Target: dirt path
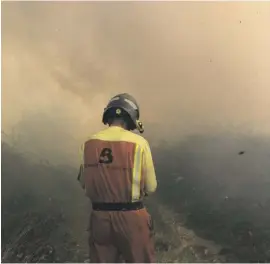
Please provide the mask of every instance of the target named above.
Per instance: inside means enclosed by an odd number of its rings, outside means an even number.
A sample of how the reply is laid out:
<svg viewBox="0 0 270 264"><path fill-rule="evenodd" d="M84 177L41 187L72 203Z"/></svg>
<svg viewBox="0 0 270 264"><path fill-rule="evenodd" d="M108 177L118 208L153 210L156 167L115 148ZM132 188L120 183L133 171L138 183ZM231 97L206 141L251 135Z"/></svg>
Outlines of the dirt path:
<svg viewBox="0 0 270 264"><path fill-rule="evenodd" d="M86 197L81 192L81 198L79 203L72 203L72 199L77 195L70 196L70 200L66 199L66 203L59 207L59 203L49 200L47 205L40 211L30 211L24 214L24 222L16 232L11 226L10 237L10 242L2 247L2 262L87 262L88 258L87 232L87 228L89 212L89 205ZM225 262L218 254L220 247L212 242L200 238L195 235L193 231L186 228L176 221L177 217L174 213L165 206L157 203L155 199L150 198L147 202L155 223L155 244L157 252L157 258L158 262ZM13 217L9 215L10 220Z"/></svg>
<svg viewBox="0 0 270 264"><path fill-rule="evenodd" d="M150 212L153 217L155 224L155 241L157 253L157 257L159 262L223 262L226 260L218 254L221 248L220 246L210 241L201 238L195 235L193 231L188 229L184 226L178 221L179 217L172 211L164 205L158 203L158 201L154 199L153 200L149 199L148 203Z"/></svg>
<svg viewBox="0 0 270 264"><path fill-rule="evenodd" d="M186 228L177 221L177 215L165 206L158 203L155 198L147 200L147 206L148 206L155 223L155 244L157 252L157 258L158 262L225 262L224 258L218 254L221 249L221 247L210 241L201 238L195 235L193 231ZM87 202L85 204L81 203L80 207L76 207L77 212L76 214L66 213L67 218L66 231L70 234L71 238L77 243L70 249L74 254L72 261L81 262L87 261L88 257L87 237L88 235L86 231L88 220L89 210L88 212L89 206Z"/></svg>

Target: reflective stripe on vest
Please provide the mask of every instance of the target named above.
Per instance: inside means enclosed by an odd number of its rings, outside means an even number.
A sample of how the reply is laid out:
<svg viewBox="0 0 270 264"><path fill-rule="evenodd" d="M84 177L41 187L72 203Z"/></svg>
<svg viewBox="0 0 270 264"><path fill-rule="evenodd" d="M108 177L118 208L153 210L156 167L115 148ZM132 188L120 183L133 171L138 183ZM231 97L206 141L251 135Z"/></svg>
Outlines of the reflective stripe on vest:
<svg viewBox="0 0 270 264"><path fill-rule="evenodd" d="M134 165L132 173L132 196L131 194L132 201L135 201L140 199L140 187L142 168L142 148L137 144L136 143L134 158Z"/></svg>

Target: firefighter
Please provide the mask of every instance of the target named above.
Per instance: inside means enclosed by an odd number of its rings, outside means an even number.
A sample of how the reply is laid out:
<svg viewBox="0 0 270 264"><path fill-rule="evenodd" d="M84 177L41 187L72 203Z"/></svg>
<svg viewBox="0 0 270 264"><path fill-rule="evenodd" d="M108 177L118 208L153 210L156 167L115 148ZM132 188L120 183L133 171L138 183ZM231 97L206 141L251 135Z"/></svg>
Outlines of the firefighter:
<svg viewBox="0 0 270 264"><path fill-rule="evenodd" d="M92 204L92 209L90 218L89 235L90 262L108 263L119 262L121 257L124 262L135 263L151 263L155 262L155 257L153 241L153 229L151 217L144 206L143 201L144 196L156 191L157 185L155 171L150 148L146 139L139 135L130 131L137 129L143 134L144 129L142 124L139 120L140 113L138 104L134 98L128 94L120 94L113 97L109 102L103 113L103 123L109 125L109 127L95 134L83 144L83 159L78 178Z"/></svg>

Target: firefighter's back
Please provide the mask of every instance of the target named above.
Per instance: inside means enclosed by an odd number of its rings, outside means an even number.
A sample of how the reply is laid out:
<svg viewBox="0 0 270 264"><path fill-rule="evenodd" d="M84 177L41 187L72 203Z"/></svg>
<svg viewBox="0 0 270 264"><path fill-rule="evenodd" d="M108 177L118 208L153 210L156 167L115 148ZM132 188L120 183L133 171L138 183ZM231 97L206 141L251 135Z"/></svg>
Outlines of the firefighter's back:
<svg viewBox="0 0 270 264"><path fill-rule="evenodd" d="M129 131L117 126L112 126L93 135L84 145L84 151L85 185L86 193L93 205L93 211L91 217L91 227L92 233L89 241L91 250L90 254L93 262L116 262L120 252L122 254L126 262L154 262L154 251L151 234L152 222L149 214L143 206L142 201L144 195L146 174L144 172L144 156L148 146L147 141L142 137Z"/></svg>
<svg viewBox="0 0 270 264"><path fill-rule="evenodd" d="M133 202L141 199L143 194L141 192L144 188L144 178L142 163L143 150L147 141L141 136L116 126L112 126L94 135L85 143L84 150L85 155L84 159L86 175L86 192L92 202L117 203L124 203Z"/></svg>

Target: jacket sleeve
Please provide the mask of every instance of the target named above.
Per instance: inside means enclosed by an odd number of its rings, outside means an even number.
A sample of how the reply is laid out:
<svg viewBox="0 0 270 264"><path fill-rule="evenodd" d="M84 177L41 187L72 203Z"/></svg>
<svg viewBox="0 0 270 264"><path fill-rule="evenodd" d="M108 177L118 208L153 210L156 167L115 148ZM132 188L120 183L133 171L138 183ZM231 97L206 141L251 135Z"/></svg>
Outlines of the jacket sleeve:
<svg viewBox="0 0 270 264"><path fill-rule="evenodd" d="M144 145L143 152L143 170L145 177L145 190L147 194L154 193L156 190L157 186L157 182L155 170L150 147L147 141L146 140Z"/></svg>
<svg viewBox="0 0 270 264"><path fill-rule="evenodd" d="M85 189L85 183L84 168L84 144L83 144L80 149L80 165L79 172L77 178L77 179L79 182L82 188Z"/></svg>

